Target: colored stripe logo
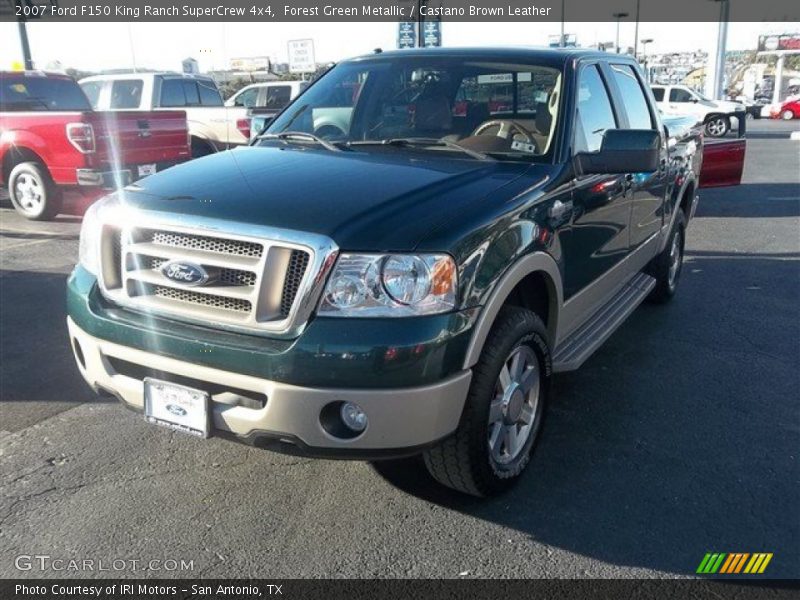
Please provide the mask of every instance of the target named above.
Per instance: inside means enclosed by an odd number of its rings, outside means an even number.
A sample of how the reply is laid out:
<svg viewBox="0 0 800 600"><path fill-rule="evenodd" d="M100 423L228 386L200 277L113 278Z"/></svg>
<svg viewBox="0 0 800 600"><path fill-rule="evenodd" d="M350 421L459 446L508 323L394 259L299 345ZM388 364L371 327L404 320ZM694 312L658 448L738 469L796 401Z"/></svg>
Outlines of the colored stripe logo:
<svg viewBox="0 0 800 600"><path fill-rule="evenodd" d="M773 557L773 553L706 553L696 571L699 574L762 574Z"/></svg>

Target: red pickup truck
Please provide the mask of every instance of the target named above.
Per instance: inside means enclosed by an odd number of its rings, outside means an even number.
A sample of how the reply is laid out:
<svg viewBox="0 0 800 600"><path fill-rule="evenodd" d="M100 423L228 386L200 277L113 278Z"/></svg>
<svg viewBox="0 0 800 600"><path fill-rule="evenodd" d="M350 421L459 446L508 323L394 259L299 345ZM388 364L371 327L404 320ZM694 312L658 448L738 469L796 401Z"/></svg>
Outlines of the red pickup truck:
<svg viewBox="0 0 800 600"><path fill-rule="evenodd" d="M25 217L34 220L52 219L61 209L63 193L66 189L78 190L85 196L96 197L108 189L119 187L190 158L190 146L185 111L131 112L96 112L76 81L65 75L28 71L24 72L0 72L0 181L7 186L14 208Z"/></svg>

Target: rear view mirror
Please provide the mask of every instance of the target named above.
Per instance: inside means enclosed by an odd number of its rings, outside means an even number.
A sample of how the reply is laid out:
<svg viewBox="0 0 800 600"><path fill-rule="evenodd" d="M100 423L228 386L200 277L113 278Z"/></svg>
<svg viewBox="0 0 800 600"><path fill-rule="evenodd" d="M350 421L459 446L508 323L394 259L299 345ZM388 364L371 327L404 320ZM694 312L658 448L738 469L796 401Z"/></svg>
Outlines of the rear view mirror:
<svg viewBox="0 0 800 600"><path fill-rule="evenodd" d="M600 151L591 153L576 153L574 161L577 174L616 174L646 172L656 171L659 167L661 147L661 136L657 130L628 130L613 129L605 131Z"/></svg>

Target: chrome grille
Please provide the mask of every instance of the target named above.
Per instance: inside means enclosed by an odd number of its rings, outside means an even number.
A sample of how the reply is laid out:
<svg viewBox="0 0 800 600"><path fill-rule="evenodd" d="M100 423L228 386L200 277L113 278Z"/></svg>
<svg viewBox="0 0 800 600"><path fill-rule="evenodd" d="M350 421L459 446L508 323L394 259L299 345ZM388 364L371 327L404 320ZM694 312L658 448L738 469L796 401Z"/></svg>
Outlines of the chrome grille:
<svg viewBox="0 0 800 600"><path fill-rule="evenodd" d="M289 314L299 289L309 261L309 257L308 253L300 251L293 251L291 256L284 283L280 309L281 314L285 316Z"/></svg>
<svg viewBox="0 0 800 600"><path fill-rule="evenodd" d="M221 309L242 312L250 312L252 308L250 301L192 291L188 290L156 285L144 287L156 296L193 304L198 304Z"/></svg>
<svg viewBox="0 0 800 600"><path fill-rule="evenodd" d="M296 335L303 329L315 306L336 253L336 247L328 238L311 234L297 234L260 226L239 225L200 218L195 219L200 225L188 229L178 215L172 221L167 214L164 220L130 218L134 225L104 225L101 243L101 289L106 297L126 307L213 327L268 333L272 332L281 337ZM188 285L169 278L160 270L166 263L175 261L189 263L201 269L209 276L202 284Z"/></svg>
<svg viewBox="0 0 800 600"><path fill-rule="evenodd" d="M145 239L155 244L181 248L194 249L209 252L259 258L263 252L263 245L257 243L226 239L217 237L196 235L154 230L143 230L142 233Z"/></svg>

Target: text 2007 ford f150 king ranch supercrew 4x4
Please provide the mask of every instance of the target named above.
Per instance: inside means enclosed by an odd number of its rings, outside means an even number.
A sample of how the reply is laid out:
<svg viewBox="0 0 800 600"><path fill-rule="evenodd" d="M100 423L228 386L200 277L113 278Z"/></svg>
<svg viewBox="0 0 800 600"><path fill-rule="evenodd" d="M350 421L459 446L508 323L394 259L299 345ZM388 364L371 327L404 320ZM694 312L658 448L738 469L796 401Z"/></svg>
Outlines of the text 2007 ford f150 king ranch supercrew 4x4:
<svg viewBox="0 0 800 600"><path fill-rule="evenodd" d="M256 445L319 456L370 460L421 454L435 480L466 493L485 496L503 490L524 472L540 429L553 373L578 368L646 297L662 303L674 295L681 271L686 227L695 210L703 144L701 127L683 122L665 129L635 62L627 57L578 51L433 49L382 53L340 62L276 117L252 146L201 159L140 181L95 204L84 219L79 263L68 283L69 332L79 370L96 391L114 395L151 421L200 436L221 435ZM327 113L335 114L343 129L323 135L313 127ZM721 152L720 160L744 155Z"/></svg>

